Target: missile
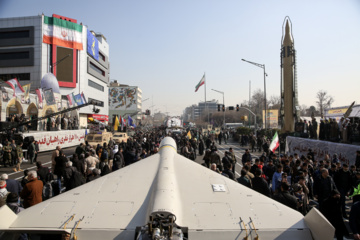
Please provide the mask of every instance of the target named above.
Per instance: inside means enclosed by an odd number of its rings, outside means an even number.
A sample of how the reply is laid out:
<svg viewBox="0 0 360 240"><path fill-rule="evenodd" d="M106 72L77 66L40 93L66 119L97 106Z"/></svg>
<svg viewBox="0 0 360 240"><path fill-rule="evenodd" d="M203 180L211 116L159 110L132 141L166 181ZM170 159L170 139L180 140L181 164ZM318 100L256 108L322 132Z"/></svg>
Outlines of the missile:
<svg viewBox="0 0 360 240"><path fill-rule="evenodd" d="M295 75L296 67L296 62L294 45L294 41L291 32L290 25L291 21L289 17L286 17L284 21L283 32L281 54L281 66L282 70L281 72L282 76L281 89L281 114L283 122L282 123L282 132L294 132L295 124L297 113L296 107L297 103L297 99L296 74Z"/></svg>

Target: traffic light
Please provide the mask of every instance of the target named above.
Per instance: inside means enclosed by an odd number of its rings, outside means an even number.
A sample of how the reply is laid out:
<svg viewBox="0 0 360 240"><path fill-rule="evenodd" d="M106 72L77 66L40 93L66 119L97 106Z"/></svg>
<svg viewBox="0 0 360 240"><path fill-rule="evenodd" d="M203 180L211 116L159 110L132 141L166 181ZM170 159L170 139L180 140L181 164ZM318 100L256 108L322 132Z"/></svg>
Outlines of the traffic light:
<svg viewBox="0 0 360 240"><path fill-rule="evenodd" d="M228 109L229 110L234 110L234 107L233 106L229 106Z"/></svg>
<svg viewBox="0 0 360 240"><path fill-rule="evenodd" d="M225 105L222 105L222 110L224 113L225 109Z"/></svg>
<svg viewBox="0 0 360 240"><path fill-rule="evenodd" d="M218 110L220 113L220 104L218 104Z"/></svg>
<svg viewBox="0 0 360 240"><path fill-rule="evenodd" d="M146 110L145 113L145 115L150 115L150 110Z"/></svg>
<svg viewBox="0 0 360 240"><path fill-rule="evenodd" d="M236 111L239 111L239 105L237 103L236 107Z"/></svg>

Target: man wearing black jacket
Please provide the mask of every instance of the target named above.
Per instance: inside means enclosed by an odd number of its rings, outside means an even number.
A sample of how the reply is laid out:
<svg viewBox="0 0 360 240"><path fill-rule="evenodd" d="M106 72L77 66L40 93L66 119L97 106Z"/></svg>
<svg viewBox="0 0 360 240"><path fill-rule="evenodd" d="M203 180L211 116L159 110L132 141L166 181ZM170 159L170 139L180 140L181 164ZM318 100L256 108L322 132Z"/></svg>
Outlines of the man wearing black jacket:
<svg viewBox="0 0 360 240"><path fill-rule="evenodd" d="M259 168L258 167L255 171L255 176L252 180L252 186L253 190L254 190L268 197L270 197L270 190L267 182L262 176L261 178L262 170Z"/></svg>
<svg viewBox="0 0 360 240"><path fill-rule="evenodd" d="M347 218L345 210L345 197L348 196L350 191L352 187L352 178L351 174L349 170L349 166L347 164L343 164L343 166L334 176L334 181L338 190L340 193L340 199L342 210L343 215L346 219Z"/></svg>
<svg viewBox="0 0 360 240"><path fill-rule="evenodd" d="M286 182L282 182L281 185L280 191L275 195L274 195L273 199L295 210L297 210L298 204L297 198L288 192L290 187L288 183Z"/></svg>

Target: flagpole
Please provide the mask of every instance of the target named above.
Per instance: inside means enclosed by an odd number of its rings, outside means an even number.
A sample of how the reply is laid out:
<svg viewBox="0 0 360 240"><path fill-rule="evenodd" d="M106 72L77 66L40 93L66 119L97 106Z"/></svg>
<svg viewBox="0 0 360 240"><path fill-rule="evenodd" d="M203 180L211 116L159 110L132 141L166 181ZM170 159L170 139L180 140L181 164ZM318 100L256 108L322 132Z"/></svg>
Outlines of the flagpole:
<svg viewBox="0 0 360 240"><path fill-rule="evenodd" d="M207 109L206 94L206 82L207 84L205 72L204 73L204 78L205 84L203 85L205 85L204 89L205 93L205 112ZM208 119L208 123L210 123L209 120L209 111L207 111Z"/></svg>

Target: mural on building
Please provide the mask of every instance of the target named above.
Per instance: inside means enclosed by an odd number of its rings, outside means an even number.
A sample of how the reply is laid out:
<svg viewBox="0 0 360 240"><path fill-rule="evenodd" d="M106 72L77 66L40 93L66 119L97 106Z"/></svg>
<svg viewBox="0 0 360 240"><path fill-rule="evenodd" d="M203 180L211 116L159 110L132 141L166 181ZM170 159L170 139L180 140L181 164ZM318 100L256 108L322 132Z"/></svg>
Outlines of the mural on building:
<svg viewBox="0 0 360 240"><path fill-rule="evenodd" d="M135 87L113 87L109 88L109 108L115 110L136 110L137 108L137 88Z"/></svg>

